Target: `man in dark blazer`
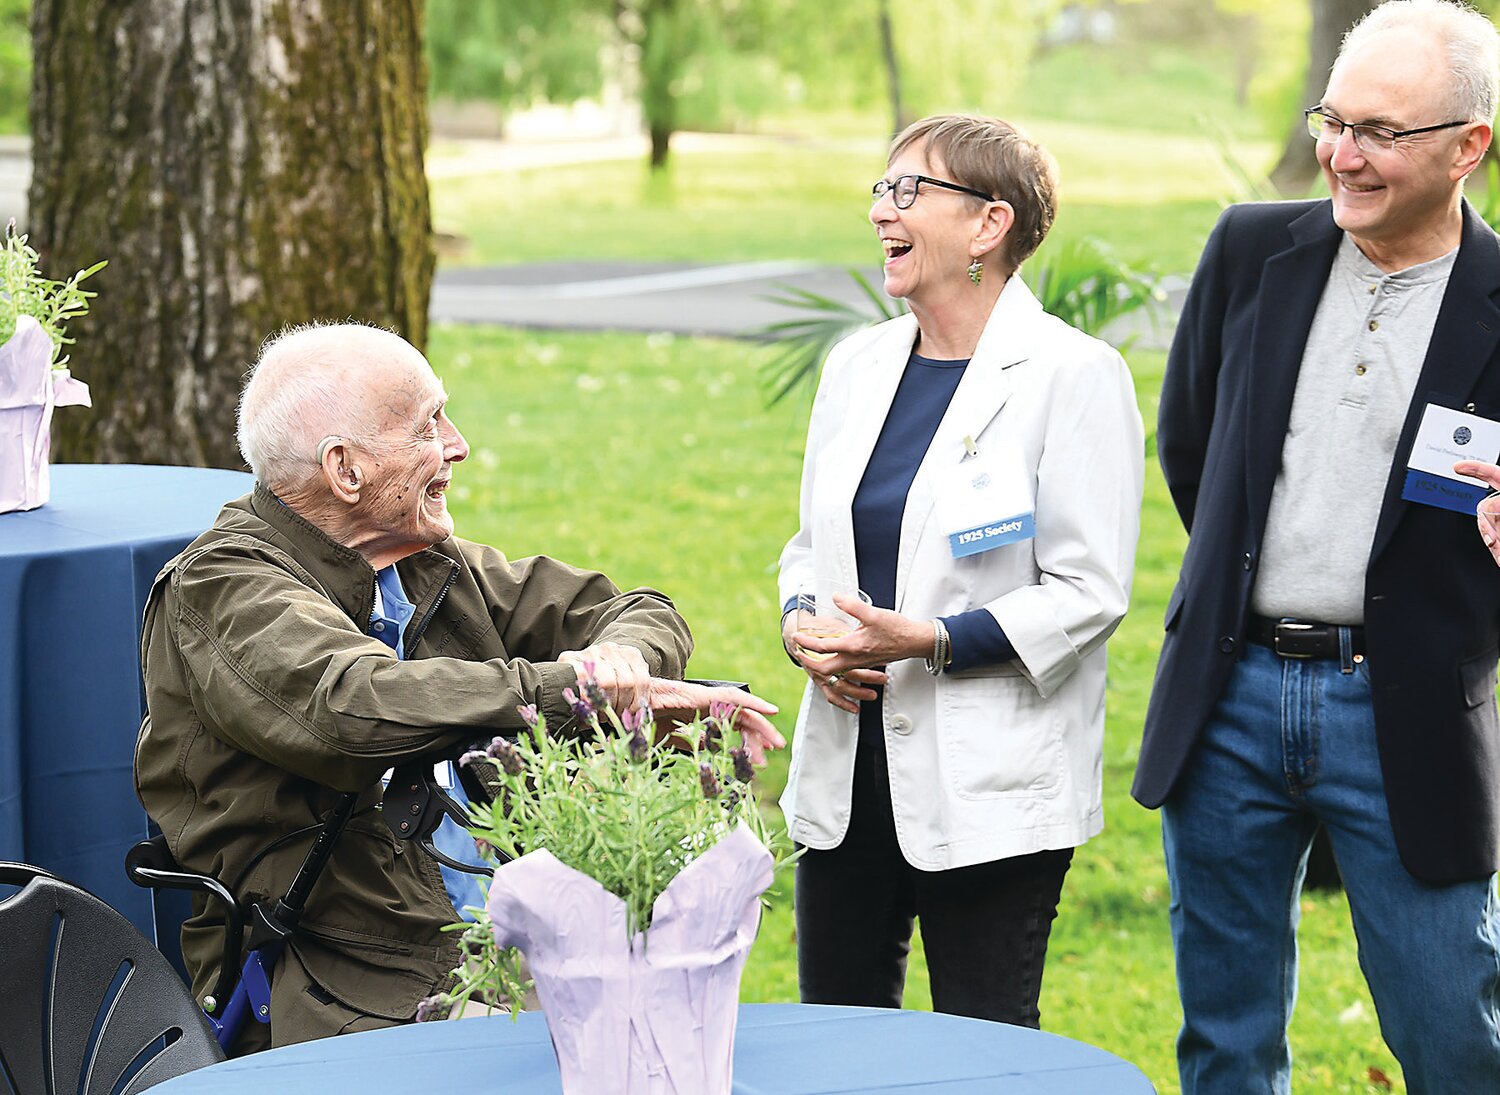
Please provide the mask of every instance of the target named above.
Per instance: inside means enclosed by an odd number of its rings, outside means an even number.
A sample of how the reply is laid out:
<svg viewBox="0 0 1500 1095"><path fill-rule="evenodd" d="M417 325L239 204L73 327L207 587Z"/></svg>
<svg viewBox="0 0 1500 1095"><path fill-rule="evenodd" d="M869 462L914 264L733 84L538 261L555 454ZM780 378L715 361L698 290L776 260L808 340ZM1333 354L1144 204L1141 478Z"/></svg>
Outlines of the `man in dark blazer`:
<svg viewBox="0 0 1500 1095"><path fill-rule="evenodd" d="M1348 36L1309 124L1332 199L1235 206L1224 213L1204 250L1172 348L1161 396L1158 447L1167 482L1190 540L1172 599L1133 792L1146 807L1161 807L1184 1024L1177 1047L1184 1095L1290 1091L1287 1026L1295 993L1297 902L1310 842L1319 823L1328 828L1350 900L1363 971L1410 1092L1500 1092L1500 907L1494 888L1500 830L1500 737L1495 700L1500 574L1475 533L1473 516L1403 498L1415 435L1428 406L1500 420L1500 240L1462 199L1462 182L1489 146L1496 103L1497 38L1488 19L1441 0L1406 0L1380 6Z"/></svg>

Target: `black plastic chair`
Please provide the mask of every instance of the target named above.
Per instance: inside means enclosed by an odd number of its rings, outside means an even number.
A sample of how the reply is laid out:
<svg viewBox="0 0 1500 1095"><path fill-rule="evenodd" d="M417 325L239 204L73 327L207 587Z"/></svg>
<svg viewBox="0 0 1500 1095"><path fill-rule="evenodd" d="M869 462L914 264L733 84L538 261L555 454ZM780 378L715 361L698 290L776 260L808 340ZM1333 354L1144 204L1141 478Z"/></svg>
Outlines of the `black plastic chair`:
<svg viewBox="0 0 1500 1095"><path fill-rule="evenodd" d="M225 1059L204 1017L170 963L119 913L83 889L30 865L0 861L0 885L20 887L18 892L0 902L0 1089L22 1095L73 1092L83 1095L133 1095L170 1078Z"/></svg>

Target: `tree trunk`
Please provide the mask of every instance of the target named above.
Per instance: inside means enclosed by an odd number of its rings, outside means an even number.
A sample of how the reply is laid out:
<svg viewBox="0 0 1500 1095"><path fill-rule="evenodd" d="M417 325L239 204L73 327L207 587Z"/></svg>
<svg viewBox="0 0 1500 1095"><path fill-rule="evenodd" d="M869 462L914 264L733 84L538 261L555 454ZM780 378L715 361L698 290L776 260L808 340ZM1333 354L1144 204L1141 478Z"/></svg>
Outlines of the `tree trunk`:
<svg viewBox="0 0 1500 1095"><path fill-rule="evenodd" d="M680 9L676 0L647 0L637 10L641 107L650 140L650 169L658 172L667 166L670 150L670 140L677 127L676 85L689 45L685 31L685 21L691 14Z"/></svg>
<svg viewBox="0 0 1500 1095"><path fill-rule="evenodd" d="M423 0L132 0L32 0L34 67L31 112L34 165L28 229L50 276L61 277L102 257L111 264L88 284L100 292L89 317L74 326L73 369L92 388L93 412L56 416L53 452L64 460L242 467L235 441L235 413L241 377L265 338L287 324L352 318L391 327L422 347L434 264L428 191L424 171L426 77L421 34Z"/></svg>
<svg viewBox="0 0 1500 1095"><path fill-rule="evenodd" d="M1344 34L1361 17L1376 6L1379 0L1311 0L1312 20L1310 35L1309 61L1298 116L1294 119L1280 158L1269 178L1278 192L1287 197L1303 197L1319 174L1313 141L1308 135L1300 110L1318 102L1322 95Z"/></svg>
<svg viewBox="0 0 1500 1095"><path fill-rule="evenodd" d="M889 0L880 0L878 17L884 65L886 70L888 90L893 122L893 138L901 133L911 122L903 102L900 74L899 60L895 45L889 7Z"/></svg>

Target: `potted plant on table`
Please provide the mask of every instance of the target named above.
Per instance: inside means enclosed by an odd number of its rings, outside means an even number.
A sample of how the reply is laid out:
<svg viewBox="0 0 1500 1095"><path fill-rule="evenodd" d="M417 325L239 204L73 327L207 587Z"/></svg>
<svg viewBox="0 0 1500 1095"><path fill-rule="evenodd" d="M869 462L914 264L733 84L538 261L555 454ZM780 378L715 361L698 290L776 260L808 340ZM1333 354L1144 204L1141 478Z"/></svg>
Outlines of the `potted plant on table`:
<svg viewBox="0 0 1500 1095"><path fill-rule="evenodd" d="M0 365L0 513L37 508L47 502L50 492L48 465L51 415L55 406L91 405L87 385L71 377L62 348L72 341L64 331L68 322L86 314L93 293L79 288L81 282L107 265L103 260L61 282L45 278L38 271L39 254L28 245L26 234L17 234L12 219L0 248Z"/></svg>
<svg viewBox="0 0 1500 1095"><path fill-rule="evenodd" d="M752 765L744 745L733 747L735 709L716 703L707 716L660 734L647 707L617 714L590 680L579 695L567 693L582 732L565 738L550 733L535 708L522 708L530 729L514 743L502 737L460 762L488 767L500 790L492 806L471 806L474 837L509 858L497 871L475 923L453 926L464 933L466 958L451 992L426 1003L418 1018L445 1016L469 999L522 1001L529 967L556 1051L565 1093L729 1093L740 975L759 924L761 895L792 857L785 833L767 826L751 787Z"/></svg>

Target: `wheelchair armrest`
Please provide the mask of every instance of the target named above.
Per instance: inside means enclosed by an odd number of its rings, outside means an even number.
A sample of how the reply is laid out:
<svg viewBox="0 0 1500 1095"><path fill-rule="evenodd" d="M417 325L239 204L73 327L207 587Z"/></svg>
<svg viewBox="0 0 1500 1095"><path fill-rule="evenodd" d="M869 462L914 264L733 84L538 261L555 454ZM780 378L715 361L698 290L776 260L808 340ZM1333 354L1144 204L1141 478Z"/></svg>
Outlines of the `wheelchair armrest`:
<svg viewBox="0 0 1500 1095"><path fill-rule="evenodd" d="M220 971L213 994L217 1006L223 1007L238 976L246 915L237 899L218 879L211 876L182 870L171 853L164 835L159 834L151 839L139 842L128 851L125 862L127 876L136 885L150 889L176 889L204 893L216 899L223 907L225 919L225 934Z"/></svg>

